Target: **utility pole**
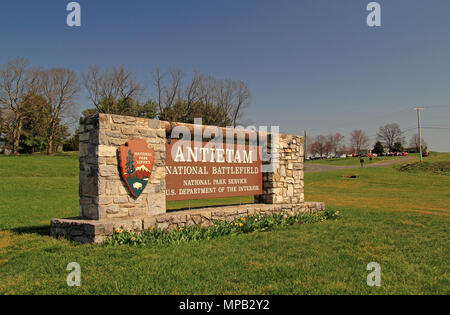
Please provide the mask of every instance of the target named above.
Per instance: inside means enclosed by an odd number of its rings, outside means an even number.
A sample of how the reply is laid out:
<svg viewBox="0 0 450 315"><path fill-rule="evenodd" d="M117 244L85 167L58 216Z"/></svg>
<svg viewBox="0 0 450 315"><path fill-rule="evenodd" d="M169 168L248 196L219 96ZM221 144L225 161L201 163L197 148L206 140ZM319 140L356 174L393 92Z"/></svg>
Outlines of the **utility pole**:
<svg viewBox="0 0 450 315"><path fill-rule="evenodd" d="M304 132L304 140L303 138L304 142L303 140L304 150L304 159L308 158L307 157L307 145L306 134L306 130L302 131Z"/></svg>
<svg viewBox="0 0 450 315"><path fill-rule="evenodd" d="M421 124L421 118L420 111L423 110L424 110L424 108L416 107L417 108L413 108L417 111L418 119L418 124L419 138L420 156L420 160L422 164L423 162L422 145L422 141Z"/></svg>

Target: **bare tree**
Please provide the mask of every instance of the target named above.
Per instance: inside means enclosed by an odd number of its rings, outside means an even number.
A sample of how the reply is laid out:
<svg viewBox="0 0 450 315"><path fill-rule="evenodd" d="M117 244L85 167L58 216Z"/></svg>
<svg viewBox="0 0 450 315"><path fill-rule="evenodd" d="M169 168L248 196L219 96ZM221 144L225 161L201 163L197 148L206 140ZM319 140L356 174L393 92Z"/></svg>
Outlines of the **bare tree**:
<svg viewBox="0 0 450 315"><path fill-rule="evenodd" d="M311 151L313 154L317 154L321 157L328 154L331 148L330 143L326 137L322 135L320 135L316 137L314 141L311 145Z"/></svg>
<svg viewBox="0 0 450 315"><path fill-rule="evenodd" d="M164 113L166 119L175 120L177 119L177 112L173 110L176 102L182 99L183 89L183 73L178 69L172 69L167 73L162 73L160 68L158 67L153 74L153 86L155 87L157 96L156 96L160 114ZM186 88L185 93L189 95L190 100L192 103L196 95L198 82L191 82L191 86Z"/></svg>
<svg viewBox="0 0 450 315"><path fill-rule="evenodd" d="M235 83L235 103L232 109L232 113L231 117L232 119L233 127L236 127L238 119L242 119L243 110L244 110L249 107L250 103L251 94L250 93L247 83L243 82L244 81L240 81Z"/></svg>
<svg viewBox="0 0 450 315"><path fill-rule="evenodd" d="M410 147L415 149L417 151L415 152L420 152L420 147L419 134L414 134L411 138L409 144ZM423 138L422 139L422 149L426 151L427 149L427 144Z"/></svg>
<svg viewBox="0 0 450 315"><path fill-rule="evenodd" d="M0 149L0 153L4 153L6 149L6 137L8 133L8 128L9 124L7 123L7 119L6 115L5 115L2 107L0 105L0 143L1 147Z"/></svg>
<svg viewBox="0 0 450 315"><path fill-rule="evenodd" d="M230 115L233 111L234 103L236 92L234 88L235 84L230 80L217 80L215 87L215 93L216 97L215 101L217 105L221 107L226 113Z"/></svg>
<svg viewBox="0 0 450 315"><path fill-rule="evenodd" d="M45 99L48 107L49 113L47 121L46 129L47 147L48 145L47 154L53 154L53 141L59 130L61 121L63 120L72 108L76 105L75 100L80 90L78 79L75 73L67 69L55 68L42 72L42 95ZM118 84L123 88L124 84Z"/></svg>
<svg viewBox="0 0 450 315"><path fill-rule="evenodd" d="M12 153L17 156L19 149L19 143L22 130L23 121L30 112L26 106L24 101L27 96L36 92L38 78L37 71L30 70L28 61L23 58L18 58L10 61L0 69L0 104L5 111L6 112L10 112L12 117Z"/></svg>
<svg viewBox="0 0 450 315"><path fill-rule="evenodd" d="M182 81L183 75L180 69L172 69L169 73L169 83L164 90L165 98L165 105L166 107L170 107L174 105L177 101L181 99Z"/></svg>
<svg viewBox="0 0 450 315"><path fill-rule="evenodd" d="M337 134L331 134L327 136L328 142L330 143L331 149L334 153L336 155L337 155L340 147L345 137L339 133L335 133Z"/></svg>
<svg viewBox="0 0 450 315"><path fill-rule="evenodd" d="M379 127L379 131L377 134L377 140L381 141L382 142L388 147L390 151L395 151L394 146L396 142L399 142L403 144L405 141L403 136L403 132L401 131L400 126L396 123L387 124L387 125Z"/></svg>
<svg viewBox="0 0 450 315"><path fill-rule="evenodd" d="M351 145L355 153L360 153L362 149L363 149L367 148L369 141L369 140L364 131L356 129L351 132Z"/></svg>
<svg viewBox="0 0 450 315"><path fill-rule="evenodd" d="M341 154L350 154L352 152L352 148L344 144L342 144L338 149Z"/></svg>
<svg viewBox="0 0 450 315"><path fill-rule="evenodd" d="M83 84L87 91L89 98L100 113L120 113L119 101L126 102L139 96L143 89L133 74L123 66L118 67L108 70L102 70L97 66L90 66L88 72L82 75Z"/></svg>
<svg viewBox="0 0 450 315"><path fill-rule="evenodd" d="M238 122L242 117L245 110L249 106L251 95L247 84L241 81L223 80L219 80L196 71L190 78L186 80L186 76L178 69L172 69L168 73L164 73L158 67L153 74L153 86L160 113L164 119L176 120L183 118L178 105L184 103L183 111L190 113L193 107L200 104L215 107L228 115L232 125L236 126Z"/></svg>
<svg viewBox="0 0 450 315"><path fill-rule="evenodd" d="M188 110L190 110L194 104L198 103L200 100L200 87L202 79L202 74L197 71L195 71L195 72L191 79L185 88L185 92L184 92Z"/></svg>

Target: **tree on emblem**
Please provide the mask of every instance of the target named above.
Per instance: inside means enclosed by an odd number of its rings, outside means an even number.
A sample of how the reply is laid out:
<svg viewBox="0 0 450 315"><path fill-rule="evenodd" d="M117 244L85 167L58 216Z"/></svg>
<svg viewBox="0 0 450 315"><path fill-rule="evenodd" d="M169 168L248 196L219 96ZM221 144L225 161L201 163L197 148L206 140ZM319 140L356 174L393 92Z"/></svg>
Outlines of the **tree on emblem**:
<svg viewBox="0 0 450 315"><path fill-rule="evenodd" d="M130 149L128 152L128 155L126 161L126 167L127 173L130 177L135 171L134 164L134 158L132 153Z"/></svg>

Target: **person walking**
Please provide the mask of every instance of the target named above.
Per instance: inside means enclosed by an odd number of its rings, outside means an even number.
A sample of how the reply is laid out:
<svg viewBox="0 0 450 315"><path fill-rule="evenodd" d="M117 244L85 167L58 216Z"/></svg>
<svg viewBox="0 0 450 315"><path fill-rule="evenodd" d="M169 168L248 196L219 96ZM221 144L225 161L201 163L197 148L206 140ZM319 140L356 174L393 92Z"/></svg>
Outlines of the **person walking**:
<svg viewBox="0 0 450 315"><path fill-rule="evenodd" d="M365 162L364 158L362 158L360 159L361 167L364 167L364 162Z"/></svg>

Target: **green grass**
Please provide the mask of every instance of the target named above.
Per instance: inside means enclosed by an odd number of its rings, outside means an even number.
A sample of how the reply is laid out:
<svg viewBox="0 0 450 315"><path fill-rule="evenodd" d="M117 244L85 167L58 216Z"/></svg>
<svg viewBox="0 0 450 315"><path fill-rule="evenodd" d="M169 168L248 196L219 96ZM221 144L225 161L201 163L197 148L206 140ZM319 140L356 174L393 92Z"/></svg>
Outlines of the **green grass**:
<svg viewBox="0 0 450 315"><path fill-rule="evenodd" d="M1 176L0 191L0 230L16 228L28 228L49 225L49 218L67 217L78 215L78 154L73 154L54 156L40 155L11 157L0 155L0 172Z"/></svg>
<svg viewBox="0 0 450 315"><path fill-rule="evenodd" d="M312 201L325 201L328 208L339 210L343 214L340 220L307 225L290 226L265 233L259 232L234 236L226 236L206 241L194 241L178 245L162 245L151 247L109 247L77 244L64 240L57 240L47 236L49 220L54 217L65 217L77 215L78 200L77 157L70 155L53 157L42 156L0 157L0 171L2 175L0 186L0 294L255 294L450 294L450 271L448 265L450 254L450 177L429 172L399 172L400 166L343 170L305 174L306 199ZM82 287L71 288L66 285L66 265L71 262L78 262L82 269ZM367 264L373 261L380 263L382 270L382 287L366 286ZM450 160L449 154L428 157L429 162ZM342 176L355 174L359 177L351 179Z"/></svg>

